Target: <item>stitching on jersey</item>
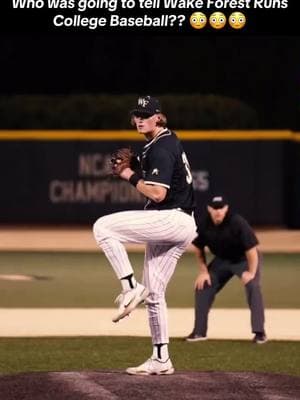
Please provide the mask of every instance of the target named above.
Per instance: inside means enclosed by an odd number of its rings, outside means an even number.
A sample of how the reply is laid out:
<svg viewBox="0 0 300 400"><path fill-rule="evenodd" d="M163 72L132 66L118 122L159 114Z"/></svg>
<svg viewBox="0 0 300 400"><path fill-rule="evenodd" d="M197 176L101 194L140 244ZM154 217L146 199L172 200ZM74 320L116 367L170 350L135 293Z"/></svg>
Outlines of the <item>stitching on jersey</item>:
<svg viewBox="0 0 300 400"><path fill-rule="evenodd" d="M150 143L153 144L157 142L160 138L172 135L172 132L168 131L170 132L162 135L158 135L160 136L154 141ZM142 152L142 158L145 158L146 155L149 150L150 150L151 146L150 146L146 148L145 147L149 145L149 144L145 146Z"/></svg>
<svg viewBox="0 0 300 400"><path fill-rule="evenodd" d="M149 146L155 141L157 140L157 138L161 137L162 134L164 134L164 132L168 132L169 131L167 128L165 129L159 134L153 138L150 142L145 144L144 148L148 147Z"/></svg>
<svg viewBox="0 0 300 400"><path fill-rule="evenodd" d="M172 134L170 130L166 129L164 130L160 133L160 134L156 136L148 143L144 146L144 151L147 151L151 145L160 139L160 138L171 135Z"/></svg>
<svg viewBox="0 0 300 400"><path fill-rule="evenodd" d="M142 154L142 158L146 158L146 154L149 150L152 144L156 142L161 138L163 137L172 135L172 132L168 129L166 127L166 129L161 132L161 133L151 140L152 141L148 143L144 146ZM156 182L148 181L144 181L145 184L152 184L164 187L168 189L170 189L170 186L165 184L163 184ZM146 205L145 203L144 209L148 209L147 208L151 203L151 201L152 200L148 199Z"/></svg>
<svg viewBox="0 0 300 400"><path fill-rule="evenodd" d="M145 184L149 184L153 185L153 184L158 186L162 186L168 189L170 189L170 186L169 185L157 182L149 181L144 181Z"/></svg>

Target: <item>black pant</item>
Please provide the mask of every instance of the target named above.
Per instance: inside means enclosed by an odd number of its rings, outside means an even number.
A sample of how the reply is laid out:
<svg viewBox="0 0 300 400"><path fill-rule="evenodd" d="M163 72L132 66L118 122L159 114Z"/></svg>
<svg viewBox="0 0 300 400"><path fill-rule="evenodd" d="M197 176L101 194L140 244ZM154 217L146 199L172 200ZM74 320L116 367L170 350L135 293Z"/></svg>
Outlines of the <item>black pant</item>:
<svg viewBox="0 0 300 400"><path fill-rule="evenodd" d="M205 285L204 289L195 291L195 320L194 333L199 335L206 336L207 332L208 314L216 295L234 275L241 277L242 273L248 270L248 264L246 260L238 262L233 262L215 257L208 266L208 270L211 278L211 286ZM256 274L253 280L249 281L245 287L246 294L251 316L251 322L252 332L264 332L264 307L260 283L261 255L259 255L259 260ZM234 328L234 324L238 321L232 321L233 330Z"/></svg>

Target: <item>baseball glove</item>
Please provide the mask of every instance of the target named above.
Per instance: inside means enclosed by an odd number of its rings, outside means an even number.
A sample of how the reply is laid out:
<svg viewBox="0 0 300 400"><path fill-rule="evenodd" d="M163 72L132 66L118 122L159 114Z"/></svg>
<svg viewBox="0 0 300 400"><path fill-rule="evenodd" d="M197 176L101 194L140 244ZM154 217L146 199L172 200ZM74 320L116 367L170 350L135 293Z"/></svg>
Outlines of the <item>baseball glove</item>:
<svg viewBox="0 0 300 400"><path fill-rule="evenodd" d="M134 170L135 170L139 167L139 163L138 158L135 153L134 153L130 147L126 148L121 148L112 153L111 160L111 165L112 175L117 176L119 176L124 169L126 168L130 168Z"/></svg>

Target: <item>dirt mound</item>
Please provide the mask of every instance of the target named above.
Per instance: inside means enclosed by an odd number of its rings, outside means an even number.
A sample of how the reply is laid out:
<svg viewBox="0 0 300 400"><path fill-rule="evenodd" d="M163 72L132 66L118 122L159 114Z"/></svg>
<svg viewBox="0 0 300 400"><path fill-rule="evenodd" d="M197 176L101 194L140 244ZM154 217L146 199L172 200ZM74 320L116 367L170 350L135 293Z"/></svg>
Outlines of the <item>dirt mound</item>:
<svg viewBox="0 0 300 400"><path fill-rule="evenodd" d="M174 375L166 376L128 376L122 371L83 371L77 372L30 373L0 376L0 398L7 400L116 400L121 399L150 400L172 399L177 400L222 400L226 399L235 400L252 400L256 399L273 400L296 400L300 398L300 377L267 373L243 372L187 372L177 371Z"/></svg>

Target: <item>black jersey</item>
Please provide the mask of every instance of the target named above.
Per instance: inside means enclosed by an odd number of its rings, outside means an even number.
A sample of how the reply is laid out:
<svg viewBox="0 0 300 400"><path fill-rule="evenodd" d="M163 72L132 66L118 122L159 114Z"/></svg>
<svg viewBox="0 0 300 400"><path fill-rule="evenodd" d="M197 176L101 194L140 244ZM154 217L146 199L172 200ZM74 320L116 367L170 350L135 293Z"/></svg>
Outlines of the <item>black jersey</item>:
<svg viewBox="0 0 300 400"><path fill-rule="evenodd" d="M192 176L189 164L181 143L174 132L166 129L156 136L144 146L141 159L141 164L143 172L143 176L145 184L153 184L167 188L167 194L164 200L158 204L149 199L144 209L167 209L180 208L184 210L191 211L195 208L194 193L192 182Z"/></svg>
<svg viewBox="0 0 300 400"><path fill-rule="evenodd" d="M200 248L207 246L214 255L224 259L227 259L231 261L239 261L245 258L245 252L258 244L258 240L253 230L245 219L238 214L228 212L220 225L215 225L212 221L208 213L203 217L196 220L198 237L193 242L194 245Z"/></svg>

